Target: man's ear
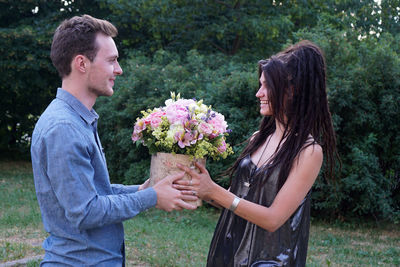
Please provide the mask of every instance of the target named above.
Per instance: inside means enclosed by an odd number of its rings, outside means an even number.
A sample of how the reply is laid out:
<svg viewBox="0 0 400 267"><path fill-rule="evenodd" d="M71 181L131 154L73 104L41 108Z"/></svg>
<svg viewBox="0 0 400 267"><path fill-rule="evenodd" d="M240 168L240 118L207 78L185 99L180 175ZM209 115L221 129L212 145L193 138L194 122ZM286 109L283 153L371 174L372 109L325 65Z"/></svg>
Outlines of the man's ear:
<svg viewBox="0 0 400 267"><path fill-rule="evenodd" d="M72 64L72 68L81 73L85 73L87 71L89 62L88 58L83 55L76 55L73 59Z"/></svg>

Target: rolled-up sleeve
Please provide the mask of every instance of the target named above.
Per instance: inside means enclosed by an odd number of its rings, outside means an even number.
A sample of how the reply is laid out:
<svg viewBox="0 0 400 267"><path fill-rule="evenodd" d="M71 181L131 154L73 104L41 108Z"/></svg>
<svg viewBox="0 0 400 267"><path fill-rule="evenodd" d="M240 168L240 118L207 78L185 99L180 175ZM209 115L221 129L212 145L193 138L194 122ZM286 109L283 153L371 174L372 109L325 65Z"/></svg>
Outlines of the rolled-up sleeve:
<svg viewBox="0 0 400 267"><path fill-rule="evenodd" d="M157 199L157 195L153 188L138 191L136 186L129 187L123 186L113 186L110 191L118 191L118 194L113 194L99 195L94 181L97 179L104 179L104 177L95 177L96 173L94 167L91 156L93 152L88 137L83 134L71 123L66 122L55 125L48 131L43 139L43 148L46 152L46 170L51 186L60 205L64 210L66 218L76 227L80 229L92 228L119 222L133 217L140 212L156 205Z"/></svg>

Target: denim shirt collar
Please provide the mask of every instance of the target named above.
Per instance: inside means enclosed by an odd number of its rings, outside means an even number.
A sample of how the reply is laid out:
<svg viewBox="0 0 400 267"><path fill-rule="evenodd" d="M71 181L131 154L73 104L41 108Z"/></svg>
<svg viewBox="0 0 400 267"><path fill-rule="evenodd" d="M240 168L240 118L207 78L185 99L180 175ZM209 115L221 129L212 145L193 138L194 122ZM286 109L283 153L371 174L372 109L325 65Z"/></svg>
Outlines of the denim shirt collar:
<svg viewBox="0 0 400 267"><path fill-rule="evenodd" d="M61 88L58 88L56 97L61 100L65 102L75 110L85 122L91 125L92 125L98 120L99 116L95 111L94 109L93 109L89 111L86 106L85 106L74 96L65 90Z"/></svg>

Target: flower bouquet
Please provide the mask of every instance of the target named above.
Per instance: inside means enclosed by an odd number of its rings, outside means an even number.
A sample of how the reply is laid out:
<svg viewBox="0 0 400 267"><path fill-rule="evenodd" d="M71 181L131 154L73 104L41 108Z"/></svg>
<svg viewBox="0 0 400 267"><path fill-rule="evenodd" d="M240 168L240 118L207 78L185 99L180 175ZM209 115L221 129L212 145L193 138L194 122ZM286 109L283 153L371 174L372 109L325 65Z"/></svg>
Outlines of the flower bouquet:
<svg viewBox="0 0 400 267"><path fill-rule="evenodd" d="M210 106L205 105L202 100L198 101L194 99L181 99L179 94L171 93L171 99L165 100L165 106L147 110L140 112L144 115L135 122L132 138L133 142L147 146L152 156L150 172L150 184L153 184L167 175L182 171L176 167L177 162L193 167L195 161L200 161L205 164L205 158L211 158L217 160L224 158L233 153L231 146L226 143L226 137L230 131L223 115L212 110Z"/></svg>

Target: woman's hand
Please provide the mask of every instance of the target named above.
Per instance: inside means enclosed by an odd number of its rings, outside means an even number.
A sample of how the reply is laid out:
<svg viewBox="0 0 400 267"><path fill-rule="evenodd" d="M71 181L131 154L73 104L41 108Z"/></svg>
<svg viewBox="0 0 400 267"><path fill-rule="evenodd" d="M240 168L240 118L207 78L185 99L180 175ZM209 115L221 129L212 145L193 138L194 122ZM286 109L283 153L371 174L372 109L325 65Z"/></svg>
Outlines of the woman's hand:
<svg viewBox="0 0 400 267"><path fill-rule="evenodd" d="M180 190L183 190L183 194L196 194L200 198L208 202L211 198L213 190L216 185L212 180L205 166L197 162L195 162L196 167L198 168L199 172L195 170L179 164L177 166L184 171L189 174L192 178L192 180L180 180L175 182L174 187Z"/></svg>

